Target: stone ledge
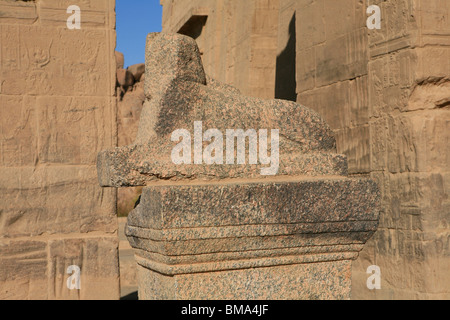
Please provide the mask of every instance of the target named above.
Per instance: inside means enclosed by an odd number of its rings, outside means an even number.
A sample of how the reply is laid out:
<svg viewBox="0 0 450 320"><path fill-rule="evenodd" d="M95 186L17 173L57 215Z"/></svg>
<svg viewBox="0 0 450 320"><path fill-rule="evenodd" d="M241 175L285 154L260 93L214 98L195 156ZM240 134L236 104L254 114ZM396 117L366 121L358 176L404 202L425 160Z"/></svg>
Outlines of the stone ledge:
<svg viewBox="0 0 450 320"><path fill-rule="evenodd" d="M255 182L218 184L162 185L148 186L143 189L140 205L129 214L128 225L137 227L164 230L180 228L192 228L185 232L194 232L196 227L218 227L252 225L310 223L364 221L378 221L378 209L379 191L375 182L367 179L361 179L335 178L310 179L270 182Z"/></svg>
<svg viewBox="0 0 450 320"><path fill-rule="evenodd" d="M338 253L326 253L320 254L298 255L284 256L253 259L231 260L218 261L202 263L195 263L175 265L169 265L152 260L143 258L135 255L137 264L149 270L155 271L164 275L171 276L185 274L203 273L208 272L226 271L280 266L302 264L308 264L322 262L331 262L347 260L353 260L357 258L358 254L357 252L342 252Z"/></svg>
<svg viewBox="0 0 450 320"><path fill-rule="evenodd" d="M332 230L340 230L340 232L356 232L364 229L373 231L377 229L378 220L370 220L366 221L336 222L310 223L274 224L214 227L162 229L143 228L126 224L127 236L134 237L157 241L179 241L209 239L218 239L236 237L249 237L268 236L291 235L300 233L304 234L313 233L323 233L332 232Z"/></svg>
<svg viewBox="0 0 450 320"><path fill-rule="evenodd" d="M99 152L97 163L98 176L100 185L104 187L143 186L159 181L187 181L204 180L217 181L221 179L234 179L241 178L254 179L264 177L259 170L268 166L259 164L255 165L196 165L192 164L184 165L176 165L172 163L171 157L167 144L152 146L138 146L134 145ZM277 176L294 176L303 175L312 177L317 176L347 176L348 172L347 158L343 155L324 152L305 154L281 154ZM136 159L149 159L138 161Z"/></svg>
<svg viewBox="0 0 450 320"><path fill-rule="evenodd" d="M222 239L195 240L167 242L163 241L155 241L133 237L128 237L133 248L168 256L181 256L228 252L243 252L259 250L270 250L286 248L308 247L317 246L335 246L357 244L363 244L372 235L374 231L362 231L360 232L342 232L292 235L288 236L264 237L242 237Z"/></svg>
<svg viewBox="0 0 450 320"><path fill-rule="evenodd" d="M323 262L329 262L356 259L365 242L373 235L378 225L378 193L376 185L373 181L362 179L350 179L342 177L324 177L320 179L301 179L297 181L258 182L187 185L171 185L151 186L144 188L140 204L129 216L126 228L126 234L135 253L138 264L147 269L166 275L184 274Z"/></svg>

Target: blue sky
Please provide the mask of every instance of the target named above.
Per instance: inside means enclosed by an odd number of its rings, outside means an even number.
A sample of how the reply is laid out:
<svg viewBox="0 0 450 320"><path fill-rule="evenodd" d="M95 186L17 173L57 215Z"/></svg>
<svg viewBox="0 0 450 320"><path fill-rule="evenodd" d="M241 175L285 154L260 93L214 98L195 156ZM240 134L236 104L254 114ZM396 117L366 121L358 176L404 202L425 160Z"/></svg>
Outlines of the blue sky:
<svg viewBox="0 0 450 320"><path fill-rule="evenodd" d="M116 51L122 52L125 57L125 67L135 64L145 62L145 43L147 34L151 32L160 32L162 23L162 8L159 0L116 0L116 22L117 40Z"/></svg>

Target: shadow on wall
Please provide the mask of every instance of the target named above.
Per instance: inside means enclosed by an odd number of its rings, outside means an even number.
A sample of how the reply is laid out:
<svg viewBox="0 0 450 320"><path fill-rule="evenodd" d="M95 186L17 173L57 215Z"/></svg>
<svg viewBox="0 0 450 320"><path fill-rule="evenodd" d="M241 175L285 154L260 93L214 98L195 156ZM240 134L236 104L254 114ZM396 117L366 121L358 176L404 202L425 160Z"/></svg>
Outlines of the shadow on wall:
<svg viewBox="0 0 450 320"><path fill-rule="evenodd" d="M275 98L293 101L296 101L297 97L296 92L296 16L295 12L289 24L289 39L286 46L282 52L278 55L276 65Z"/></svg>
<svg viewBox="0 0 450 320"><path fill-rule="evenodd" d="M178 32L178 33L189 36L195 40L196 40L198 46L200 51L200 54L203 55L204 45L202 35L205 26L207 21L208 16L197 15L193 15L185 24Z"/></svg>
<svg viewBox="0 0 450 320"><path fill-rule="evenodd" d="M138 291L134 291L136 292L133 292L120 298L120 300L131 301L135 301L139 300L138 295Z"/></svg>

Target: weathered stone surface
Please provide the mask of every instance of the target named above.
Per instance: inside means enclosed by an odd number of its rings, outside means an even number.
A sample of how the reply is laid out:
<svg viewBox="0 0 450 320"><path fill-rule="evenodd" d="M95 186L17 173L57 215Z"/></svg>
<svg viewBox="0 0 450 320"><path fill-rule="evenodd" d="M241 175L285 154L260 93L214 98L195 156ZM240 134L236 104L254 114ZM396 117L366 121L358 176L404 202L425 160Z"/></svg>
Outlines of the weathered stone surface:
<svg viewBox="0 0 450 320"><path fill-rule="evenodd" d="M127 91L124 95L118 102L118 146L124 146L132 144L136 137L138 131L139 121L144 103L145 99L144 91L142 86L136 86L131 90Z"/></svg>
<svg viewBox="0 0 450 320"><path fill-rule="evenodd" d="M297 264L282 266L222 271L207 273L183 274L172 276L168 276L146 269L138 264L138 281L141 285L138 296L142 300L246 300L342 300L350 299L351 266L350 261L338 261L332 263L322 262L310 264Z"/></svg>
<svg viewBox="0 0 450 320"><path fill-rule="evenodd" d="M110 234L116 232L117 226L115 215L115 192L111 190L103 190L98 187L95 168L91 166L80 167L72 166L53 166L45 168L36 169L32 167L14 168L0 168L0 172L3 178L0 183L1 192L0 199L2 206L2 213L0 217L0 227L2 231L2 237L6 238L39 236L46 233L53 234L63 234L76 232L85 233L100 231ZM77 208L76 220L73 218L73 207Z"/></svg>
<svg viewBox="0 0 450 320"><path fill-rule="evenodd" d="M367 30L367 2L351 0L283 0L265 1L253 0L225 5L229 14L224 16L221 5L200 0L184 1L164 0L163 5L163 30L173 32L182 31L198 40L207 74L236 87L246 94L262 98L276 98L281 82L282 88L293 87L291 94L301 103L318 112L330 126L336 137L337 151L348 157L348 173L358 175L369 175L379 183L383 202L378 241L377 234L368 243L369 250L354 265L353 298L402 299L450 298L449 286L442 288L441 283L449 284L448 273L440 270L449 263L449 249L428 239L429 235L448 238L449 229L445 219L431 229L423 230L420 221L435 220L434 215L447 216L448 210L445 206L450 190L446 178L449 165L448 133L450 54L449 2L434 0L373 0L369 4L381 6L382 27L378 30ZM367 266L378 264L382 270L382 290L367 290ZM436 193L436 211L422 210L425 201L419 193L425 194ZM206 24L198 35L198 26L187 24L193 14L207 14ZM428 180L417 192L417 177L434 175L435 180ZM442 247L433 255L424 255L421 247ZM400 243L416 254L399 254L397 248ZM392 250L374 251L376 241L385 246L393 246ZM257 42L266 49L256 53ZM295 70L294 74L283 73L283 69ZM248 18L255 14L257 7L259 17Z"/></svg>
<svg viewBox="0 0 450 320"><path fill-rule="evenodd" d="M350 294L350 260L355 259L366 241L376 230L378 223L378 186L368 179L348 179L346 158L335 153L335 140L330 129L318 115L307 108L288 101L255 99L244 96L237 90L205 76L198 47L192 39L178 34L156 33L148 36L144 93L146 100L141 116L137 137L132 145L101 152L98 157L98 175L102 186L128 186L145 185L139 204L129 215L125 232L135 252L138 268L139 291L141 299L199 299L228 298L255 299L264 297L276 299L348 299ZM262 178L258 165L209 165L205 163L175 165L171 158L172 147L171 132L181 128L189 130L195 120L200 119L206 128L217 128L224 131L228 128L258 129L277 128L280 132L280 169L274 176ZM298 292L289 293L281 287L291 280L280 276L289 269L294 275L308 283ZM190 285L197 281L205 282L208 289L213 283L219 287L208 294L204 286ZM247 278L245 286L237 284ZM262 276L270 285L259 281ZM313 270L311 263L321 266Z"/></svg>
<svg viewBox="0 0 450 320"><path fill-rule="evenodd" d="M159 230L168 229L248 225L252 223L264 225L329 222L350 221L376 221L377 186L372 182L365 179L353 180L340 177L330 178L322 177L313 179L309 178L285 180L286 178L264 182L246 182L234 183L230 182L181 185L169 186L151 186L145 187L140 204L129 217L128 225ZM156 202L165 203L160 207ZM247 207L249 203L253 203L251 207ZM364 200L359 203L358 199Z"/></svg>
<svg viewBox="0 0 450 320"><path fill-rule="evenodd" d="M369 183L365 180L336 179L303 180L286 182L208 183L197 185L163 186L145 187L138 207L130 213L125 231L135 252L138 268L139 299L350 299L350 260L356 259L365 242L373 235L378 225L378 189L375 183ZM292 292L289 283L299 281L304 285ZM285 272L290 272L287 278Z"/></svg>
<svg viewBox="0 0 450 320"><path fill-rule="evenodd" d="M125 69L117 69L117 81L120 86L126 89L127 88L131 86L135 83L135 80L132 73Z"/></svg>
<svg viewBox="0 0 450 320"><path fill-rule="evenodd" d="M144 188L140 205L129 215L126 232L133 247L139 249L136 255L151 261L146 265L163 274L174 274L240 268L246 266L266 266L282 264L300 263L314 259L313 255L317 253L319 261L325 261L327 255L332 254L334 259L343 259L356 256L364 243L375 232L378 222L378 196L376 184L361 180L345 180L337 177L333 180L322 179L286 182L246 183L236 184L232 183L197 185L149 187ZM189 268L190 263L196 264Z"/></svg>
<svg viewBox="0 0 450 320"><path fill-rule="evenodd" d="M47 290L43 290L47 285L47 266L49 262L47 259L47 242L29 239L18 241L0 241L0 263L1 267L0 278L1 285L0 290L0 299L4 300L23 299L27 299L31 297L35 299L46 299L48 295Z"/></svg>
<svg viewBox="0 0 450 320"><path fill-rule="evenodd" d="M124 65L125 61L124 54L120 52L116 51L115 50L116 65L116 69L124 69Z"/></svg>
<svg viewBox="0 0 450 320"><path fill-rule="evenodd" d="M0 24L0 33L2 48L17 48L17 50L7 50L2 55L2 66L0 73L2 80L1 94L8 95L55 96L91 96L105 97L105 92L113 91L115 83L114 51L111 47L115 41L110 27L96 28L83 28L75 32L66 28L67 18L66 8L59 12L64 19L62 27L53 25L45 26L37 24L29 25L20 23L14 24ZM108 12L113 15L112 7ZM11 0L5 2L11 5ZM105 39L103 42L98 39ZM111 4L111 0L106 1Z"/></svg>
<svg viewBox="0 0 450 320"><path fill-rule="evenodd" d="M372 175L381 183L383 204L379 231L374 235L370 262L376 261L382 271L382 289L375 292L357 291L358 297L384 299L448 299L450 294L448 285L440 285L449 282L448 273L442 271L450 262L449 256L450 248L446 245L449 234L447 218L449 210L447 198L450 190L446 181L449 164L448 139L449 111L446 107L449 95L444 93L448 84L449 58L447 45L448 31L436 18L436 8L440 7L441 17L448 16L448 9L436 1L421 1L419 8L407 1L378 2L390 27L369 33L370 56L369 69L370 111ZM362 273L367 266L357 264L356 271ZM420 34L427 34L422 39Z"/></svg>
<svg viewBox="0 0 450 320"><path fill-rule="evenodd" d="M207 180L255 178L261 178L261 168L267 167L259 164L253 165L248 164L244 165L197 165L193 164L180 166L174 165L169 152L174 145L166 144L165 145L153 146L149 149L148 145L141 145L129 146L119 149L104 151L99 154L98 163L99 181L102 186L122 187L143 186L149 183L159 181ZM347 175L347 161L345 157L337 154L323 153L299 154L281 154L278 175L307 175L311 176L326 175ZM148 159L149 152L157 156Z"/></svg>
<svg viewBox="0 0 450 320"><path fill-rule="evenodd" d="M71 299L114 299L119 299L118 274L117 238L113 235L93 236L79 235L75 236L67 235L63 236L59 235L36 237L25 240L8 239L0 242L0 264L2 268L0 275L0 280L2 284L0 288L0 299ZM66 283L68 277L67 268L72 265L78 265L81 270L80 278L81 290L68 290Z"/></svg>
<svg viewBox="0 0 450 320"><path fill-rule="evenodd" d="M145 73L145 64L143 63L139 64L136 64L128 67L127 69L133 76L136 82L142 81L141 80L142 75Z"/></svg>
<svg viewBox="0 0 450 320"><path fill-rule="evenodd" d="M114 57L115 37L114 0L83 0L81 30L67 29L68 6L76 3L49 0L31 1L0 0L0 176L0 295L0 299L119 299L117 251L116 191L102 189L98 186L95 167L96 155L100 150L116 146L115 105L115 61ZM82 290L69 290L65 284L68 278L67 267L75 264L81 267Z"/></svg>
<svg viewBox="0 0 450 320"><path fill-rule="evenodd" d="M138 290L137 279L137 265L135 259L133 250L128 241L125 235L125 228L127 217L119 217L118 219L119 231L118 229L119 237L119 254L120 276L121 298L129 293L135 292Z"/></svg>
<svg viewBox="0 0 450 320"><path fill-rule="evenodd" d="M126 233L135 252L138 266L139 299L350 299L350 260L356 259L365 242L373 235L378 225L378 189L375 183L369 183L365 180L347 180L336 178L332 180L324 179L285 182L209 183L202 185L158 186L144 188L140 204L128 217ZM289 283L299 281L304 285L292 292ZM285 272L291 273L287 278Z"/></svg>
<svg viewBox="0 0 450 320"><path fill-rule="evenodd" d="M243 94L254 97L269 99L274 99L275 73L277 59L277 32L279 0L249 1L228 1L224 3L213 1L197 0L193 1L184 1L176 3L172 1L165 1L163 5L163 31L173 33L179 32L195 39L199 46L205 69L209 75L221 82L232 84L240 89ZM191 23L190 18L194 16L207 17L206 21L199 18ZM189 28L185 27L189 22Z"/></svg>
<svg viewBox="0 0 450 320"><path fill-rule="evenodd" d="M146 77L145 94L152 99L146 101L141 117L138 134L134 146L104 152L99 155L98 165L100 181L103 186L119 186L123 182L126 186L143 185L146 180L187 178L191 179L212 177L229 178L260 175L259 171L260 165L237 166L233 164L232 169L222 166L175 166L171 160L171 151L174 145L170 137L173 131L180 129L192 130L194 121L203 121L204 129L215 128L225 133L228 128L244 129L281 129L280 146L280 173L285 174L346 174L346 160L337 155L329 154L335 147L335 140L328 126L316 113L307 108L288 101L276 100L267 101L238 95L233 91L216 85L208 86L197 46L191 38L179 35L161 34L149 34L147 48L146 73L152 77ZM302 159L295 162L291 159ZM149 159L148 154L154 155ZM210 174L211 169L216 173Z"/></svg>

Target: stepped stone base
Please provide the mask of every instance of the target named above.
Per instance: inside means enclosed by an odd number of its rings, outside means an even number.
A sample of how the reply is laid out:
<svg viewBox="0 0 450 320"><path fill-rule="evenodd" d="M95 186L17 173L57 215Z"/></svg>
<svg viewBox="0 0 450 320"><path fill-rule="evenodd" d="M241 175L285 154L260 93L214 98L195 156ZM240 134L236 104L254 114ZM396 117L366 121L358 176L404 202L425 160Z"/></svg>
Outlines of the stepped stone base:
<svg viewBox="0 0 450 320"><path fill-rule="evenodd" d="M375 183L369 180L338 177L309 178L292 179L288 181L264 181L241 183L202 183L186 185L165 185L144 187L140 205L129 215L125 232L134 250L138 268L139 299L349 299L351 286L351 261L357 258L359 252L378 226L378 191Z"/></svg>

